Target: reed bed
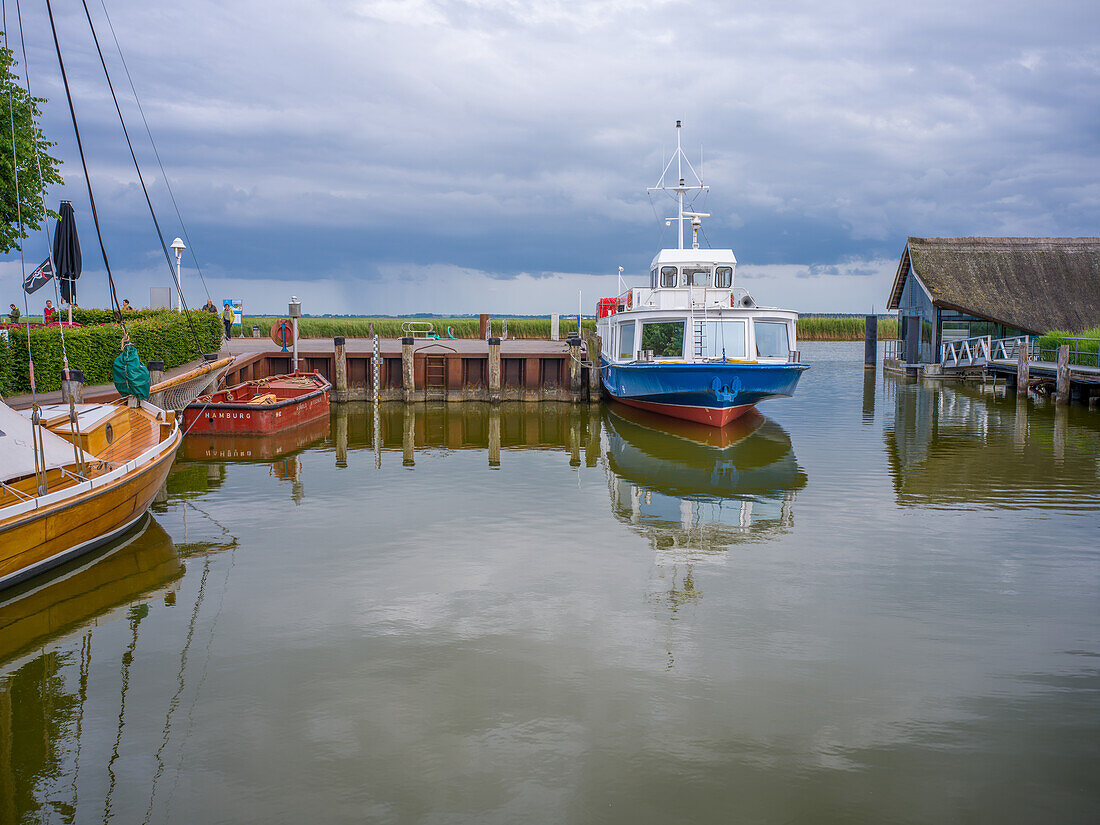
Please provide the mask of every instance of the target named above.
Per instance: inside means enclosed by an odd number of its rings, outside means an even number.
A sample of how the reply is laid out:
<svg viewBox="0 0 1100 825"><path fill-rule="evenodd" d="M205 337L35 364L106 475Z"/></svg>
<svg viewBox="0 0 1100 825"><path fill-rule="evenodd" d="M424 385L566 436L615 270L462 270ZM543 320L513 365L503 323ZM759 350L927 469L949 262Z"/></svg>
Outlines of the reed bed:
<svg viewBox="0 0 1100 825"><path fill-rule="evenodd" d="M402 325L407 322L431 323L436 334L442 337L475 338L479 337L479 321L475 318L373 318L369 317L339 318L300 318L299 329L303 338L318 338L340 336L354 338L369 337L370 324L381 338L397 338L403 335ZM858 341L864 338L864 317L833 317L808 315L798 319L797 334L799 341ZM492 335L501 335L502 321L506 319L509 338L534 339L549 339L551 323L549 318L492 318L491 323ZM263 337L268 336L276 317L245 317L245 330L257 325ZM892 318L879 319L878 334L879 339L896 338L898 334L898 321ZM559 333L562 338L577 329L576 317L561 317L559 324ZM595 331L595 320L582 318L582 331L591 332Z"/></svg>

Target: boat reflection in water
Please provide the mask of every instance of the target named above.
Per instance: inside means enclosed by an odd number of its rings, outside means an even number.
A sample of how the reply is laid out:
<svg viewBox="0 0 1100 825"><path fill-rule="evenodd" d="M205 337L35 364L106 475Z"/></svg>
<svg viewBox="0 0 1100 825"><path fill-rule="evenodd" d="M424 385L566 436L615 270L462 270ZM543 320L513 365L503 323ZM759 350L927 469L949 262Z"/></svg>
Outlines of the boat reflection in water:
<svg viewBox="0 0 1100 825"><path fill-rule="evenodd" d="M178 552L170 537L155 519L150 515L137 531L105 546L103 550L28 581L6 592L0 603L0 665L25 651L37 651L50 640L76 630L118 609L132 607L136 601L145 600L162 591L170 602L174 596L174 588L184 571Z"/></svg>
<svg viewBox="0 0 1100 825"><path fill-rule="evenodd" d="M221 484L225 476L225 465L229 463L270 463L271 476L291 484L291 499L299 505L305 496L299 454L325 440L330 434L330 417L326 416L284 431L263 435L201 434L188 434L185 438L176 464L169 479L168 489L170 493L185 497L202 495Z"/></svg>
<svg viewBox="0 0 1100 825"><path fill-rule="evenodd" d="M788 435L779 425L753 410L722 430L672 420L616 405L606 413L608 480L614 514L650 539L654 549L667 556L678 556L688 560L706 557L737 543L767 539L789 528L793 522L793 504L796 492L804 487L808 478L797 464Z"/></svg>

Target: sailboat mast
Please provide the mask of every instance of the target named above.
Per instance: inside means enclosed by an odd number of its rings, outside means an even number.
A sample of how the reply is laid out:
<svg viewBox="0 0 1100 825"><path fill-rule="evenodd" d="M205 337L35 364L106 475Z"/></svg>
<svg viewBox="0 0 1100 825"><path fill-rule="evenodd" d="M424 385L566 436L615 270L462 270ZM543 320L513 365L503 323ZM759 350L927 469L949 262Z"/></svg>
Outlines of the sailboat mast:
<svg viewBox="0 0 1100 825"><path fill-rule="evenodd" d="M682 168L681 130L681 121L677 119L676 124L677 145L678 187L678 247L680 250L684 249L683 207L684 193L684 180Z"/></svg>

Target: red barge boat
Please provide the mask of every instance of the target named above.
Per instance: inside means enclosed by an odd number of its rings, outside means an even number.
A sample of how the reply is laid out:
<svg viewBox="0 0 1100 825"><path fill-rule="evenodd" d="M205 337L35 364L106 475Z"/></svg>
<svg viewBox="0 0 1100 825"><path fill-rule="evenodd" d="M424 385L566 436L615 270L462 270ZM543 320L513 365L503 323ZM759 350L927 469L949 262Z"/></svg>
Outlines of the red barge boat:
<svg viewBox="0 0 1100 825"><path fill-rule="evenodd" d="M183 429L185 433L208 434L267 434L296 427L329 416L329 383L320 373L294 373L250 381L198 398L183 410Z"/></svg>

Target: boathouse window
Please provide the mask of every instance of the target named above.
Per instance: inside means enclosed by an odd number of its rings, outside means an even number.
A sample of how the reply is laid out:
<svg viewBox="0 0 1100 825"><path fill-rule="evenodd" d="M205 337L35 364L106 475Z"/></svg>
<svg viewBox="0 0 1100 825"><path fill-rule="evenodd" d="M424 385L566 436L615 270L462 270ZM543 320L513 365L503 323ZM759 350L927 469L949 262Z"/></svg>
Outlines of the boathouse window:
<svg viewBox="0 0 1100 825"><path fill-rule="evenodd" d="M697 348L697 354L705 358L723 358L744 359L746 355L746 321L729 321L709 322L697 322L697 329L700 338Z"/></svg>
<svg viewBox="0 0 1100 825"><path fill-rule="evenodd" d="M674 266L666 266L661 268L661 287L675 287L677 278L677 268Z"/></svg>
<svg viewBox="0 0 1100 825"><path fill-rule="evenodd" d="M683 320L678 322L657 322L645 323L642 327L641 350L652 350L655 358L683 358L684 324Z"/></svg>
<svg viewBox="0 0 1100 825"><path fill-rule="evenodd" d="M633 359L635 347L635 322L631 321L620 325L619 340L619 358L624 359Z"/></svg>
<svg viewBox="0 0 1100 825"><path fill-rule="evenodd" d="M730 288L732 285L733 267L717 267L715 274L715 286L718 288Z"/></svg>
<svg viewBox="0 0 1100 825"><path fill-rule="evenodd" d="M789 354L789 348L787 324L782 322L766 322L756 321L755 326L757 357L762 358L787 358Z"/></svg>
<svg viewBox="0 0 1100 825"><path fill-rule="evenodd" d="M685 267L683 270L683 285L688 286L700 286L705 287L710 285L710 272L709 268Z"/></svg>

